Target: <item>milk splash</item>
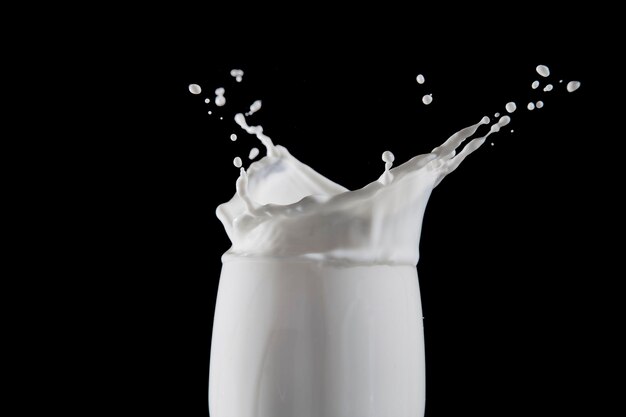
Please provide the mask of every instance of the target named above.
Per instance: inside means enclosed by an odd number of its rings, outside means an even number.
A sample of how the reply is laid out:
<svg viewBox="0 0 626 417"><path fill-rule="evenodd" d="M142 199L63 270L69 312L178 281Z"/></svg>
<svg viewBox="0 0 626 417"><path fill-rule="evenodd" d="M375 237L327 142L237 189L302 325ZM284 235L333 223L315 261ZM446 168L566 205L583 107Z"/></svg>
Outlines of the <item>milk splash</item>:
<svg viewBox="0 0 626 417"><path fill-rule="evenodd" d="M370 415L423 417L425 401L424 339L420 296L416 270L423 215L432 190L468 156L484 144L487 138L509 124L512 118L505 114L494 123L487 116L454 134L429 153L419 155L396 167L394 154L386 149L382 154L384 168L379 178L360 189L351 191L318 173L292 156L286 148L275 144L260 125L250 126L242 112L234 116L235 124L264 144L266 155L246 168L238 155L232 162L239 170L234 196L215 210L233 245L224 255L213 332L209 386L210 414L221 417L289 417L302 415L360 417ZM516 110L516 103L511 101L504 106L509 115ZM258 157L258 148L251 148L249 159Z"/></svg>
<svg viewBox="0 0 626 417"><path fill-rule="evenodd" d="M391 168L395 158L389 150L383 153L384 171L379 179L358 190L351 191L321 175L292 156L285 147L276 145L264 134L261 126L248 126L244 114L238 113L234 120L247 132L256 136L266 148L268 154L260 160L251 164L247 170L242 168L236 184L236 193L230 201L219 206L216 211L233 245L224 255L225 260L231 257L262 258L267 257L309 260L348 265L416 265L419 258L419 243L422 219L430 193L444 177L455 170L466 157L480 147L491 134L497 132L511 121L510 116L503 116L482 136L472 139L458 153L456 149L482 126L491 123L486 115L479 122L457 132L441 145L427 154L417 156L397 167Z"/></svg>
<svg viewBox="0 0 626 417"><path fill-rule="evenodd" d="M390 151L383 152L384 169L380 177L363 188L351 191L323 176L291 155L285 147L274 144L271 138L264 133L262 125L250 126L245 118L262 108L262 100L256 100L246 114L237 113L233 119L244 131L255 136L265 147L266 155L245 169L241 157L236 157L232 163L241 171L236 183L236 194L228 201L215 210L233 244L223 258L236 257L259 258L264 257L302 259L349 264L416 265L419 258L419 245L422 217L431 192L447 175L455 170L467 156L483 145L488 136L499 131L511 121L510 116L504 115L491 125L487 133L472 139L460 150L461 145L478 131L479 127L492 123L486 116L476 123L459 131L429 153L416 156L403 164L393 168L395 157ZM223 87L215 90L215 104L222 107L225 103ZM551 74L547 66L539 65L535 71L544 79ZM509 115L517 110L516 102L511 101L504 106ZM526 104L528 110L544 107L540 100ZM567 91L574 91L581 85L576 80L567 83ZM251 148L247 159L254 160L259 154L258 148ZM190 84L189 89L192 94L198 94L202 91L197 84ZM422 97L423 104L430 104L433 95L427 94ZM531 88L538 89L539 81L533 81ZM549 91L554 87L549 83L543 90ZM423 76L417 76L418 84L424 81ZM231 140L237 140L237 135L231 134Z"/></svg>

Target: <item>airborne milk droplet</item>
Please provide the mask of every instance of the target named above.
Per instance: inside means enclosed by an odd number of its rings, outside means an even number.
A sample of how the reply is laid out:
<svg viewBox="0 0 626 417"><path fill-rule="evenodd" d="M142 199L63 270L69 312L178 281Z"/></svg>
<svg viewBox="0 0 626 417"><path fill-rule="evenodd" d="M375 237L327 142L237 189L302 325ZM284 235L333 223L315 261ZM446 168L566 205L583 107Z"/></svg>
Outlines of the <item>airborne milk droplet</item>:
<svg viewBox="0 0 626 417"><path fill-rule="evenodd" d="M418 74L416 78L416 79L419 84L423 84L425 81L425 79L423 75L422 74Z"/></svg>
<svg viewBox="0 0 626 417"><path fill-rule="evenodd" d="M549 84L545 86L543 90L544 92L548 92L553 90L553 85L551 84Z"/></svg>
<svg viewBox="0 0 626 417"><path fill-rule="evenodd" d="M215 100L215 104L220 107L225 105L226 101L225 96L224 98L225 89L223 88L219 88L215 90L216 97Z"/></svg>
<svg viewBox="0 0 626 417"><path fill-rule="evenodd" d="M197 84L190 84L188 88L191 93L196 95L201 93L201 87Z"/></svg>
<svg viewBox="0 0 626 417"><path fill-rule="evenodd" d="M543 77L547 77L550 75L550 71L548 67L544 65L538 65L536 68L537 73Z"/></svg>
<svg viewBox="0 0 626 417"><path fill-rule="evenodd" d="M262 102L261 100L257 100L250 106L250 110L244 115L248 116L253 114L262 108Z"/></svg>
<svg viewBox="0 0 626 417"><path fill-rule="evenodd" d="M394 179L394 175L389 171L393 165L393 161L396 159L393 153L389 151L385 151L382 155L382 159L385 163L385 169L383 175L378 179L382 184L387 185L391 183Z"/></svg>
<svg viewBox="0 0 626 417"><path fill-rule="evenodd" d="M528 110L532 110L536 107L535 106L533 102L529 102L527 106Z"/></svg>
<svg viewBox="0 0 626 417"><path fill-rule="evenodd" d="M531 86L532 88L533 89L534 89L538 88L540 84L539 81L534 81Z"/></svg>
<svg viewBox="0 0 626 417"><path fill-rule="evenodd" d="M507 111L507 112L512 113L516 110L516 106L515 102L508 102L505 107Z"/></svg>
<svg viewBox="0 0 626 417"><path fill-rule="evenodd" d="M230 73L231 76L235 77L235 78L237 82L241 82L242 81L242 77L244 74L243 70L237 69L232 69Z"/></svg>
<svg viewBox="0 0 626 417"><path fill-rule="evenodd" d="M259 149L255 147L253 147L250 151L248 157L251 160L255 158L259 155Z"/></svg>
<svg viewBox="0 0 626 417"><path fill-rule="evenodd" d="M582 84L578 81L569 81L566 87L568 92L573 92L577 90L580 86Z"/></svg>
<svg viewBox="0 0 626 417"><path fill-rule="evenodd" d="M393 153L389 151L385 151L382 155L382 160L387 163L393 163L395 159L395 157Z"/></svg>
<svg viewBox="0 0 626 417"><path fill-rule="evenodd" d="M230 135L230 140L232 141L236 141L237 139L237 135L233 133L233 134Z"/></svg>
<svg viewBox="0 0 626 417"><path fill-rule="evenodd" d="M240 157L235 157L233 161L234 166L238 168L240 168L242 165L242 161Z"/></svg>
<svg viewBox="0 0 626 417"><path fill-rule="evenodd" d="M210 103L210 99L208 98L206 98L205 101L205 103L208 103L206 104Z"/></svg>
<svg viewBox="0 0 626 417"><path fill-rule="evenodd" d="M536 104L536 108L538 108L538 109L543 107L544 104L543 101L537 101Z"/></svg>
<svg viewBox="0 0 626 417"><path fill-rule="evenodd" d="M499 117L500 115L499 111L498 113L497 111L494 115L495 118Z"/></svg>
<svg viewBox="0 0 626 417"><path fill-rule="evenodd" d="M429 105L432 101L432 94L427 94L422 97L422 100L425 105Z"/></svg>

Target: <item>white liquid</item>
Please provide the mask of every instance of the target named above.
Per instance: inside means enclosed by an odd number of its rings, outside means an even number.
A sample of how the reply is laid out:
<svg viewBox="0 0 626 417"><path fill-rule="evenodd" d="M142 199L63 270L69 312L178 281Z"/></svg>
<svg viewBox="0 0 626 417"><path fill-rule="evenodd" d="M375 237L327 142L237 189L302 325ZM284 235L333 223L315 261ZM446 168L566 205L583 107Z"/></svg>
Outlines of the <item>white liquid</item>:
<svg viewBox="0 0 626 417"><path fill-rule="evenodd" d="M208 113L210 116L212 113L212 111L209 110Z"/></svg>
<svg viewBox="0 0 626 417"><path fill-rule="evenodd" d="M455 133L429 153L416 156L393 169L394 154L387 150L381 155L386 168L381 177L360 189L351 191L318 173L292 156L285 147L274 145L261 126L248 126L244 114L238 113L234 121L248 133L256 136L266 148L267 155L244 169L238 156L232 163L241 170L233 197L218 207L216 213L233 245L222 257L223 265L213 331L209 388L210 413L217 417L367 417L420 417L424 415L425 386L422 312L416 268L423 215L432 190L470 154L482 146L488 137L510 123L511 117L505 114L482 136L469 140L481 126L491 123L488 117ZM515 102L505 105L509 114L516 110ZM260 151L254 147L248 157L253 160Z"/></svg>
<svg viewBox="0 0 626 417"><path fill-rule="evenodd" d="M239 258L262 258L271 257L314 260L351 265L417 265L422 215L431 191L448 174L454 171L465 158L483 144L488 136L510 122L510 116L502 116L486 135L473 139L457 154L456 149L482 125L490 123L487 116L479 122L458 132L430 153L418 156L393 169L387 169L393 158L391 153L384 153L386 169L380 179L359 190L350 191L324 177L296 159L283 147L273 145L271 139L263 134L261 126L247 126L244 115L238 114L234 119L248 133L254 134L265 144L268 154L241 173L237 183L237 192L230 201L219 206L216 212L233 244L222 259ZM333 228L324 227L331 218Z"/></svg>
<svg viewBox="0 0 626 417"><path fill-rule="evenodd" d="M547 77L550 75L550 71L548 67L544 65L538 65L536 68L537 73L543 77Z"/></svg>
<svg viewBox="0 0 626 417"><path fill-rule="evenodd" d="M563 82L562 78L560 81L559 79L559 83L562 83Z"/></svg>
<svg viewBox="0 0 626 417"><path fill-rule="evenodd" d="M385 163L385 169L383 175L378 179L382 184L387 185L393 181L394 177L390 170L393 165L393 161L396 159L393 153L389 151L385 151L382 155L382 159Z"/></svg>
<svg viewBox="0 0 626 417"><path fill-rule="evenodd" d="M497 111L494 115L495 118L499 117L500 115L499 111L498 113Z"/></svg>
<svg viewBox="0 0 626 417"><path fill-rule="evenodd" d="M259 259L238 258L224 260L220 280L213 330L209 387L210 416L221 417L419 417L424 416L425 394L425 374L423 320L417 271L414 266L399 265L337 266L322 262L275 258Z"/></svg>
<svg viewBox="0 0 626 417"><path fill-rule="evenodd" d="M223 88L219 88L215 90L216 97L215 100L215 104L220 107L225 105L226 101L225 96L224 98L225 89Z"/></svg>
<svg viewBox="0 0 626 417"><path fill-rule="evenodd" d="M232 141L236 141L237 139L237 135L233 133L233 134L230 135L230 140Z"/></svg>
<svg viewBox="0 0 626 417"><path fill-rule="evenodd" d="M516 103L514 102L508 102L505 107L508 113L513 113L516 109Z"/></svg>
<svg viewBox="0 0 626 417"><path fill-rule="evenodd" d="M537 101L536 104L536 108L538 108L538 109L543 107L544 105L543 101Z"/></svg>
<svg viewBox="0 0 626 417"><path fill-rule="evenodd" d="M240 113L236 114L234 119L237 124L248 133L256 136L263 144L266 148L267 153L268 157L274 157L277 153L276 148L273 143L271 139L267 136L263 134L263 130L262 126L248 126L245 119L244 115Z"/></svg>
<svg viewBox="0 0 626 417"><path fill-rule="evenodd" d="M425 80L425 78L422 74L418 74L416 78L416 80L418 83L419 84L424 84Z"/></svg>
<svg viewBox="0 0 626 417"><path fill-rule="evenodd" d="M534 81L531 86L532 88L533 89L534 89L538 88L540 84L539 81Z"/></svg>
<svg viewBox="0 0 626 417"><path fill-rule="evenodd" d="M205 103L208 103L206 104L210 103L211 100L209 98L205 98Z"/></svg>
<svg viewBox="0 0 626 417"><path fill-rule="evenodd" d="M571 81L567 84L566 88L568 92L573 92L577 90L580 86L582 84L578 81Z"/></svg>
<svg viewBox="0 0 626 417"><path fill-rule="evenodd" d="M553 90L553 85L551 84L549 84L545 86L543 90L544 92L548 92Z"/></svg>
<svg viewBox="0 0 626 417"><path fill-rule="evenodd" d="M250 151L248 157L251 160L255 159L259 154L259 149L255 147L253 147Z"/></svg>
<svg viewBox="0 0 626 417"><path fill-rule="evenodd" d="M535 106L533 102L529 102L527 106L527 109L530 110L534 110Z"/></svg>
<svg viewBox="0 0 626 417"><path fill-rule="evenodd" d="M244 74L244 71L239 69L233 69L232 71L231 69L230 75L234 77L235 78L237 82L241 82Z"/></svg>
<svg viewBox="0 0 626 417"><path fill-rule="evenodd" d="M250 106L250 110L244 115L248 116L253 114L262 108L262 102L261 100L257 100Z"/></svg>
<svg viewBox="0 0 626 417"><path fill-rule="evenodd" d="M512 133L515 131L512 129L509 131Z"/></svg>
<svg viewBox="0 0 626 417"><path fill-rule="evenodd" d="M422 101L425 105L429 105L432 101L433 100L432 95L433 94L427 94L422 97Z"/></svg>
<svg viewBox="0 0 626 417"><path fill-rule="evenodd" d="M188 87L190 92L195 95L200 94L202 90L201 91L201 87L197 84L190 84Z"/></svg>

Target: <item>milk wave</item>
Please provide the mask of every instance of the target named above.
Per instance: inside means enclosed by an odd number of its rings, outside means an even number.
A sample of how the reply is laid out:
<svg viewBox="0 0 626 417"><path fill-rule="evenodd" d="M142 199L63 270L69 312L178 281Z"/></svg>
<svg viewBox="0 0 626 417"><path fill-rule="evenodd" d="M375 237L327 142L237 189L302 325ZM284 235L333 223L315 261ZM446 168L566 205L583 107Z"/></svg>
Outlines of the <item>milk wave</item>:
<svg viewBox="0 0 626 417"><path fill-rule="evenodd" d="M224 254L223 261L235 258L287 258L347 265L416 265L419 259L419 243L423 215L431 192L445 176L454 171L465 158L481 146L488 136L510 122L510 116L502 116L484 136L472 139L458 154L456 149L482 126L491 122L486 116L477 123L459 131L429 153L416 156L398 167L391 169L389 159L385 159L387 168L379 179L358 190L351 191L318 173L292 156L285 147L274 145L271 139L263 133L262 126L248 126L243 114L237 114L234 119L246 131L257 136L266 147L267 155L260 160L251 164L247 170L241 168L237 184L237 191L230 201L219 206L216 212L232 243L232 247Z"/></svg>

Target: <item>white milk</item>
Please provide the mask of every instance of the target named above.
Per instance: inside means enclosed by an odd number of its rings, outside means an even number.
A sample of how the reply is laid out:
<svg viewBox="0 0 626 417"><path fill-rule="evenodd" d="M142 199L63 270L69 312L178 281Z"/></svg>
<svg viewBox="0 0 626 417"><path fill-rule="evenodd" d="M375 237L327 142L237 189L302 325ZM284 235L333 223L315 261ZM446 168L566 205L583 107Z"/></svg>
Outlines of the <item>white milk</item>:
<svg viewBox="0 0 626 417"><path fill-rule="evenodd" d="M240 171L232 198L218 207L216 213L233 245L222 257L223 264L215 313L211 351L209 390L209 409L213 417L423 417L425 408L425 375L423 317L416 269L423 215L432 190L470 154L479 148L489 136L510 123L511 117L505 114L481 136L470 139L482 125L490 125L488 116L457 132L429 153L419 155L394 168L394 154L386 150L382 155L384 169L380 177L360 189L351 191L318 173L292 156L285 147L276 145L263 131L262 126L249 126L243 113L237 113L233 119L246 132L255 136L265 147L266 155L245 169L239 156L232 162ZM544 77L550 74L546 66L539 66L536 71ZM508 113L516 111L516 104L510 101L505 107ZM566 86L571 93L581 84L573 81ZM259 150L253 147L248 155L251 160L258 156ZM252 114L262 106L254 102L247 114ZM430 104L432 95L423 96L423 104ZM533 110L536 104L529 102L527 108ZM189 86L193 95L201 92Z"/></svg>
<svg viewBox="0 0 626 417"><path fill-rule="evenodd" d="M248 116L253 114L262 108L262 102L261 100L257 100L250 106L250 110L244 115Z"/></svg>
<svg viewBox="0 0 626 417"><path fill-rule="evenodd" d="M568 92L572 92L577 90L580 86L582 84L578 81L571 81L567 84L566 88Z"/></svg>
<svg viewBox="0 0 626 417"><path fill-rule="evenodd" d="M425 105L429 105L432 101L433 100L432 95L433 94L427 94L422 97L422 101Z"/></svg>
<svg viewBox="0 0 626 417"><path fill-rule="evenodd" d="M422 311L416 267L419 257L419 242L423 215L432 190L468 156L482 145L488 136L510 122L510 116L502 116L485 135L470 140L461 151L456 151L479 127L491 123L488 117L456 133L429 153L417 156L393 169L394 155L388 151L383 152L384 171L379 179L358 190L351 191L323 176L299 161L285 147L274 145L261 126L248 126L244 114L237 114L234 119L245 131L257 137L265 146L267 155L240 172L233 198L216 209L233 246L225 253L214 322L209 388L210 413L216 417L377 416L422 417L425 409L425 379Z"/></svg>
<svg viewBox="0 0 626 417"><path fill-rule="evenodd" d="M231 69L230 75L235 78L237 82L241 82L244 74L244 71L240 69L233 69L232 71Z"/></svg>
<svg viewBox="0 0 626 417"><path fill-rule="evenodd" d="M255 159L259 154L259 149L255 147L253 147L250 151L248 157L251 160Z"/></svg>
<svg viewBox="0 0 626 417"><path fill-rule="evenodd" d="M508 113L513 113L516 109L517 107L515 102L508 102L505 107Z"/></svg>
<svg viewBox="0 0 626 417"><path fill-rule="evenodd" d="M547 77L550 75L550 71L548 67L544 65L538 65L536 68L537 73L543 77Z"/></svg>
<svg viewBox="0 0 626 417"><path fill-rule="evenodd" d="M215 104L220 107L225 105L226 101L225 96L224 98L225 89L220 87L221 88L216 89L215 92L216 95L215 100Z"/></svg>
<svg viewBox="0 0 626 417"><path fill-rule="evenodd" d="M425 78L422 74L418 74L416 78L416 80L418 83L419 84L424 84L425 80Z"/></svg>

